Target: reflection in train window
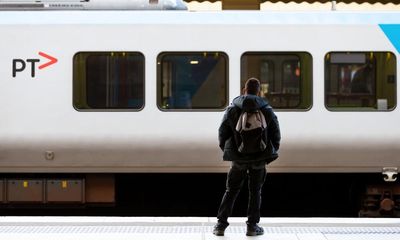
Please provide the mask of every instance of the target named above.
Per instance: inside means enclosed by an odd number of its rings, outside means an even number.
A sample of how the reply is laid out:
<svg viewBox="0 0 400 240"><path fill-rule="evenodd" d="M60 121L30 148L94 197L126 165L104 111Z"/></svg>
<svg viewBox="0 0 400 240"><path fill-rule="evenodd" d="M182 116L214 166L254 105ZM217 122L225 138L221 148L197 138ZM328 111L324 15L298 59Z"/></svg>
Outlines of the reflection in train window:
<svg viewBox="0 0 400 240"><path fill-rule="evenodd" d="M269 102L275 109L283 109L306 110L310 108L312 104L312 58L309 53L299 52L247 52L242 55L241 62L241 87L243 90L245 82L248 78L255 77L259 79L261 83L261 96Z"/></svg>
<svg viewBox="0 0 400 240"><path fill-rule="evenodd" d="M92 109L100 110L103 109L139 110L143 108L144 104L144 57L141 53L133 52L79 52L74 57L74 78L73 83L74 107L79 110Z"/></svg>
<svg viewBox="0 0 400 240"><path fill-rule="evenodd" d="M227 104L228 88L227 63L228 59L226 54L219 52L193 52L191 53L163 53L158 56L157 63L158 69L157 73L158 91L158 105L160 109L165 110L206 109L215 109L222 110Z"/></svg>
<svg viewBox="0 0 400 240"><path fill-rule="evenodd" d="M339 52L331 52L326 55L325 60L325 101L326 107L330 110L365 110L369 111L378 110L393 110L396 104L396 59L393 53L387 52L357 52L353 53Z"/></svg>

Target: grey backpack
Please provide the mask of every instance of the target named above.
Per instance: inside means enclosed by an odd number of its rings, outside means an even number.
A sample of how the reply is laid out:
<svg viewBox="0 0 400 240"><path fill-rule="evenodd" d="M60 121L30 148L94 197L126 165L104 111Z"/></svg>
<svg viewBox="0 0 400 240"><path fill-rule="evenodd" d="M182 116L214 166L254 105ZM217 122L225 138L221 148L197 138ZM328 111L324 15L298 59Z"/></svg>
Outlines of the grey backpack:
<svg viewBox="0 0 400 240"><path fill-rule="evenodd" d="M264 139L265 132L267 128L267 124L263 113L259 110L255 112L247 112L243 111L240 116L235 129L236 130L235 139L238 147L238 151L241 153L248 154L261 152L265 150L267 146Z"/></svg>

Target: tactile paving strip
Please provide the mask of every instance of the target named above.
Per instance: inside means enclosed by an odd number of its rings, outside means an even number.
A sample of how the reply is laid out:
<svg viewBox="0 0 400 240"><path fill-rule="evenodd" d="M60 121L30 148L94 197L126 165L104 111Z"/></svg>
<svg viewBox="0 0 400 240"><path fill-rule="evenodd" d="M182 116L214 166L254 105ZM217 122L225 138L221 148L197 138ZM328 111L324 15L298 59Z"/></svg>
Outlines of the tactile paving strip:
<svg viewBox="0 0 400 240"><path fill-rule="evenodd" d="M204 232L212 232L213 226L207 226L198 225L194 226L129 226L125 225L121 226L111 225L113 226L101 225L58 225L46 225L44 224L40 226L18 225L0 226L0 234L8 234L12 233L19 234L68 234L121 234L146 234L150 233L155 234L196 234ZM264 226L265 233L270 234L344 234L348 235L365 234L400 234L400 227L270 227ZM246 229L245 226L229 226L226 231L228 233L244 233Z"/></svg>

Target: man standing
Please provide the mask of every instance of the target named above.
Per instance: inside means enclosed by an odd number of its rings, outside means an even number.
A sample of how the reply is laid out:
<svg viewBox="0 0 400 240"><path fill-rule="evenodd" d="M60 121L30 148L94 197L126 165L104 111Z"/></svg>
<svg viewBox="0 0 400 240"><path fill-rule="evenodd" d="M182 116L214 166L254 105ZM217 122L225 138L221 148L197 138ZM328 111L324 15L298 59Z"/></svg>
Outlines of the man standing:
<svg viewBox="0 0 400 240"><path fill-rule="evenodd" d="M218 236L223 236L225 229L229 226L228 219L232 212L235 201L239 193L245 179L248 178L249 196L247 214L247 236L263 235L264 231L263 228L257 225L260 219L261 193L262 188L266 175L265 165L278 158L277 152L279 148L281 139L279 125L277 118L272 109L266 101L259 96L260 92L260 81L255 78L251 78L246 81L243 95L237 97L233 100L232 105L227 108L219 129L219 146L224 151L223 160L232 162L230 170L227 177L226 186L226 190L219 208L217 217L218 221L214 228L213 233Z"/></svg>

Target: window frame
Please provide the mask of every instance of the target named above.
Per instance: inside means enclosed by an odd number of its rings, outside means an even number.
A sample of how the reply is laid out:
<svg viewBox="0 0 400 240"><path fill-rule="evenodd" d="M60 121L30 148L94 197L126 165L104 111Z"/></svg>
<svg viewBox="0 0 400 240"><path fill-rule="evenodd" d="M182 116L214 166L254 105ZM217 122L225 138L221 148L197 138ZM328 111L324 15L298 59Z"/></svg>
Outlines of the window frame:
<svg viewBox="0 0 400 240"><path fill-rule="evenodd" d="M330 51L325 53L324 58L324 93L323 91L324 98L324 103L325 109L331 112L393 112L397 107L397 99L398 101L397 92L397 77L398 79L397 72L397 59L396 54L391 51L379 51L370 50L366 51ZM395 80L394 93L394 103L393 107L385 110L371 109L371 107L329 107L327 104L327 100L326 93L327 95L327 90L328 78L327 80L329 64L326 59L327 55L333 53L348 53L352 54L383 53L390 53L394 59L395 64L394 65ZM376 89L378 85L378 81L377 74L378 73L376 63L377 65L377 61L375 58L375 67L374 65L375 73L375 83L374 81L375 92L374 94L377 99ZM373 57L376 58L376 56Z"/></svg>
<svg viewBox="0 0 400 240"><path fill-rule="evenodd" d="M230 85L229 76L229 56L226 52L222 51L163 51L158 54L156 60L157 67L156 68L156 89L157 87L156 96L156 103L158 110L164 112L223 112L229 104L230 99L229 98L229 89ZM185 109L186 108L178 109L167 109L161 107L162 99L162 81L163 71L161 61L162 63L162 58L166 55L179 55L186 56L192 54L201 54L203 53L218 53L225 57L225 77L226 75L225 82L225 101L224 105L219 108L207 108Z"/></svg>
<svg viewBox="0 0 400 240"><path fill-rule="evenodd" d="M138 51L122 51L119 50L115 51L81 51L77 52L73 55L72 62L72 99L72 104L74 109L79 112L140 112L145 108L146 104L146 57L142 52ZM110 54L112 53L117 53L136 54L142 57L143 63L142 61L143 66L142 71L143 69L143 86L142 90L143 96L143 102L140 108L78 108L75 103L75 90L76 86L75 85L77 80L75 80L75 58L80 54ZM86 69L86 61L84 66ZM85 77L85 85L87 81ZM86 101L87 104L87 98Z"/></svg>
<svg viewBox="0 0 400 240"><path fill-rule="evenodd" d="M302 64L302 57L298 54L307 54L310 58L310 77L311 77L309 85L310 85L310 93L309 97L310 105L305 108L275 108L271 105L275 112L306 112L310 111L313 107L314 95L314 67L313 63L314 57L310 52L306 51L246 51L241 54L240 59L240 95L242 92L242 86L241 82L242 72L242 60L245 55L251 55L255 56L270 55L295 56L299 59L300 65L300 69L302 73L303 71L301 68L304 64ZM299 105L301 105L302 96L301 95L303 87L301 83L299 87L300 91L300 101ZM276 80L276 74L274 70L274 85ZM283 72L282 63L280 67L281 72Z"/></svg>

